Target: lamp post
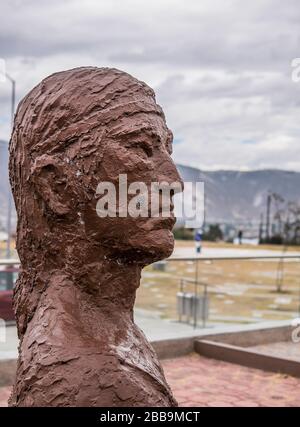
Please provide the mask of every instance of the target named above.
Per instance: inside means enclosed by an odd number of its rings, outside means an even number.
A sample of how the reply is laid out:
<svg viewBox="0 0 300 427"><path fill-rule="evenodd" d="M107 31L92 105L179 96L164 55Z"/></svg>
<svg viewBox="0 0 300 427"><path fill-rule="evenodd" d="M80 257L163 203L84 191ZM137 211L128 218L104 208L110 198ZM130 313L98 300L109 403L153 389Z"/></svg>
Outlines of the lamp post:
<svg viewBox="0 0 300 427"><path fill-rule="evenodd" d="M7 237L6 254L6 258L9 259L11 255L11 226L12 204L12 196L10 190L8 186L8 198L7 203L8 201L7 220ZM15 102L16 84L15 80L7 73L5 72L4 74L6 78L10 81L12 89L11 92L11 132L13 128L14 117L15 107Z"/></svg>

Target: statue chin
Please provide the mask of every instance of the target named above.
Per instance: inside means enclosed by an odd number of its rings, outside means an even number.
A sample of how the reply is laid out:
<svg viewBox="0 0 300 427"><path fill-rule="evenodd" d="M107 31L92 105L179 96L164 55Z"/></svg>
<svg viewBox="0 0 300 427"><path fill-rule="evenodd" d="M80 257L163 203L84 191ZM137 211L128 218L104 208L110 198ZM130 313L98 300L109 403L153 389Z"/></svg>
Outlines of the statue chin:
<svg viewBox="0 0 300 427"><path fill-rule="evenodd" d="M167 258L172 254L174 247L174 236L172 232L172 229L175 222L175 218L168 218L158 221L154 218L149 221L150 225L149 230L145 231L138 235L136 235L136 240L133 244L136 248L140 248L145 251L148 255L152 262Z"/></svg>
<svg viewBox="0 0 300 427"><path fill-rule="evenodd" d="M174 248L174 236L171 230L160 229L162 230L156 230L150 233L151 237L151 242L155 251L161 255L161 258L165 258L169 257L172 253Z"/></svg>

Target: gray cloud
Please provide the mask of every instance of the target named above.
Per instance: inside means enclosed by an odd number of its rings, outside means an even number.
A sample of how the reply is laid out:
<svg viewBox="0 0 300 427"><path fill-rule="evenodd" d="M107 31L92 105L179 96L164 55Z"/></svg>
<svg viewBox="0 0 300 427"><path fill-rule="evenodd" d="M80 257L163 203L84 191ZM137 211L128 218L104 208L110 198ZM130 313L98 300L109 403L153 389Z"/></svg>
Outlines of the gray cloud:
<svg viewBox="0 0 300 427"><path fill-rule="evenodd" d="M17 81L18 100L45 76L56 71L83 65L112 66L125 70L155 87L158 100L165 110L168 122L179 142L174 147L174 159L204 168L251 168L274 167L300 170L300 120L300 84L291 82L291 60L300 56L300 11L298 0L262 0L250 3L242 0L229 0L222 2L215 0L171 0L144 2L136 0L55 0L50 2L38 0L1 0L0 56L6 60L7 69ZM0 139L9 138L9 84L0 83Z"/></svg>

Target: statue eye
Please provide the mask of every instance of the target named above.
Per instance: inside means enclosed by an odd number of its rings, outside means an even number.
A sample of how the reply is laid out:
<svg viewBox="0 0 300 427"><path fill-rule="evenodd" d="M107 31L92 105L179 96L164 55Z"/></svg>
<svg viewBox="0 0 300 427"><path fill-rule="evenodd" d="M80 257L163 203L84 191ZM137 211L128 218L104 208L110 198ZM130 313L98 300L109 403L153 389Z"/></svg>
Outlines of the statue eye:
<svg viewBox="0 0 300 427"><path fill-rule="evenodd" d="M153 149L151 145L145 141L136 141L132 146L136 149L140 151L143 151L147 157L151 157L153 154Z"/></svg>
<svg viewBox="0 0 300 427"><path fill-rule="evenodd" d="M152 145L145 141L131 141L125 145L128 148L132 149L132 148L140 153L143 152L147 157L151 157L153 154L153 149Z"/></svg>
<svg viewBox="0 0 300 427"><path fill-rule="evenodd" d="M145 153L148 156L146 157L151 157L153 155L153 151L152 147L148 144L144 142L141 142L139 145Z"/></svg>

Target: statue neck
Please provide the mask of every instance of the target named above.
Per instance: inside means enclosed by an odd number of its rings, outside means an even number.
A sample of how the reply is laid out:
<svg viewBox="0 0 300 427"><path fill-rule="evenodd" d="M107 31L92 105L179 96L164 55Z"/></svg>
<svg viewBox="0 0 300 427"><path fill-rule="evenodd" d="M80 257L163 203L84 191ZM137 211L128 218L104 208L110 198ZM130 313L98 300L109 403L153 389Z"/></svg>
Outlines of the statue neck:
<svg viewBox="0 0 300 427"><path fill-rule="evenodd" d="M66 290L70 294L79 302L78 307L85 312L92 310L95 315L108 320L112 317L127 315L132 318L133 308L135 300L136 291L140 284L141 266L137 264L126 264L119 260L108 260L104 258L101 260L78 264L76 270L73 265L66 265L63 270L56 270L51 279L51 286L57 289L61 288ZM51 292L55 297L56 300L60 298L62 290L56 296L56 292ZM64 282L64 287L59 286L62 279Z"/></svg>
<svg viewBox="0 0 300 427"><path fill-rule="evenodd" d="M74 285L79 287L82 293L86 295L93 305L104 313L113 311L126 312L132 312L135 299L136 291L140 284L141 268L138 264L124 264L120 261L105 260L100 263L99 262L86 264L84 270L84 275L78 271L73 277Z"/></svg>
<svg viewBox="0 0 300 427"><path fill-rule="evenodd" d="M88 325L96 322L100 327L100 323L110 324L115 321L122 327L127 328L133 321L133 309L136 291L139 286L142 266L136 263L126 263L119 259L108 259L102 249L84 244L80 246L66 245L60 253L50 254L45 253L36 259L43 259L43 263L35 264L33 259L31 270L26 268L28 264L23 263L23 271L17 286L17 304L23 302L22 309L22 316L17 316L19 335L23 335L27 327L28 320L32 318L37 307L50 306L55 307L60 316L66 318L70 316L77 317L79 322ZM29 290L33 275L32 274L33 268L35 272L34 279L35 286Z"/></svg>

